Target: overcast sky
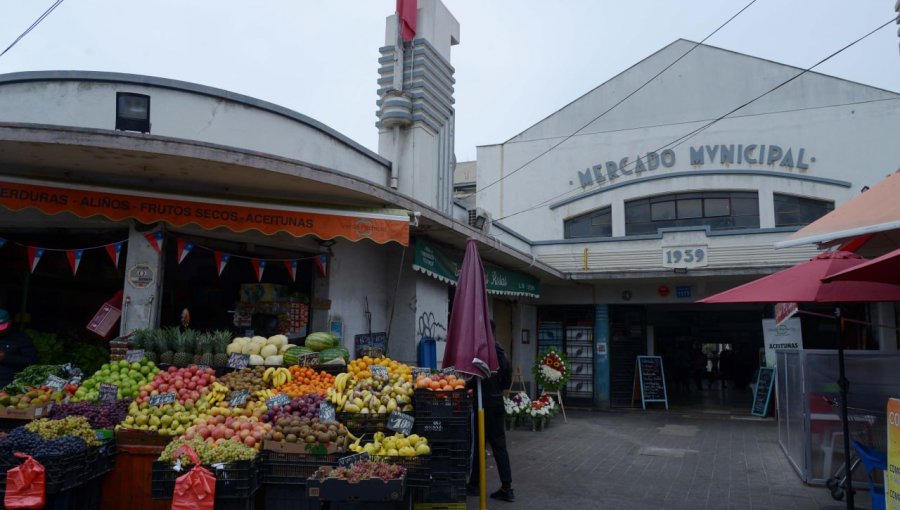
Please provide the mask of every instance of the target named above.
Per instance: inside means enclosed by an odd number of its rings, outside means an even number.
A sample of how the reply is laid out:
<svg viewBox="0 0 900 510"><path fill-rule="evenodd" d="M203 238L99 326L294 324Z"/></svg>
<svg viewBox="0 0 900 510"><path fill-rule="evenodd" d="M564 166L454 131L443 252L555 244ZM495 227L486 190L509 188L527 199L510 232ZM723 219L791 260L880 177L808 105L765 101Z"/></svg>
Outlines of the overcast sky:
<svg viewBox="0 0 900 510"><path fill-rule="evenodd" d="M66 0L41 24L0 60L0 73L33 70L97 70L160 76L216 87L270 101L315 118L373 150L378 150L375 112L378 48L384 44L384 19L394 11L395 0L151 0ZM461 24L460 44L453 48L452 63L456 70L456 152L459 161L475 159L475 146L502 142L678 38L700 41L750 0L443 0ZM759 0L706 43L715 46L805 68L892 18L895 0ZM900 92L900 56L896 24L892 24L816 69L823 73ZM0 0L0 52L54 2L50 0Z"/></svg>

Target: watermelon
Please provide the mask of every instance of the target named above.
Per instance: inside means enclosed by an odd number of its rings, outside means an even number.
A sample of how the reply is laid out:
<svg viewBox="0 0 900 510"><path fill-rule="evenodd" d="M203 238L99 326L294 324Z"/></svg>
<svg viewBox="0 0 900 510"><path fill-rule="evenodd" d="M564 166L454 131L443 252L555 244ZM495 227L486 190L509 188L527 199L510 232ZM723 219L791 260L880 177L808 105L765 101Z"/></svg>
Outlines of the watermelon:
<svg viewBox="0 0 900 510"><path fill-rule="evenodd" d="M305 347L300 346L296 346L287 349L283 354L283 364L286 366L292 366L297 364L300 356L306 354L313 352L309 349Z"/></svg>
<svg viewBox="0 0 900 510"><path fill-rule="evenodd" d="M324 364L339 358L345 361L349 358L349 353L346 348L340 347L332 347L324 350L319 353L320 357L320 362Z"/></svg>
<svg viewBox="0 0 900 510"><path fill-rule="evenodd" d="M318 352L329 348L336 347L340 342L336 336L330 333L324 332L316 332L307 336L305 340L305 346L313 351Z"/></svg>

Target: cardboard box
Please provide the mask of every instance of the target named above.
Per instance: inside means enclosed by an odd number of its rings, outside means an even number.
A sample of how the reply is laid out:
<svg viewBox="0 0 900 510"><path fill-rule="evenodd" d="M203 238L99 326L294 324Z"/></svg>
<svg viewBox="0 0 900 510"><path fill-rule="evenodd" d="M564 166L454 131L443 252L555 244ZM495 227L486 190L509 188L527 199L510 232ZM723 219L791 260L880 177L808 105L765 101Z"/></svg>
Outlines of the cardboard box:
<svg viewBox="0 0 900 510"><path fill-rule="evenodd" d="M47 416L54 405L52 403L39 407L30 407L22 409L14 408L4 408L0 407L0 418L10 419L31 420L42 418Z"/></svg>
<svg viewBox="0 0 900 510"><path fill-rule="evenodd" d="M336 443L329 443L324 446L318 443L311 444L303 443L293 443L269 440L264 440L263 445L263 449L281 453L311 455L327 455L345 452L337 447Z"/></svg>
<svg viewBox="0 0 900 510"><path fill-rule="evenodd" d="M241 284L240 301L252 303L281 301L287 295L287 288L282 285L272 284L268 283L264 284L259 283L257 284Z"/></svg>

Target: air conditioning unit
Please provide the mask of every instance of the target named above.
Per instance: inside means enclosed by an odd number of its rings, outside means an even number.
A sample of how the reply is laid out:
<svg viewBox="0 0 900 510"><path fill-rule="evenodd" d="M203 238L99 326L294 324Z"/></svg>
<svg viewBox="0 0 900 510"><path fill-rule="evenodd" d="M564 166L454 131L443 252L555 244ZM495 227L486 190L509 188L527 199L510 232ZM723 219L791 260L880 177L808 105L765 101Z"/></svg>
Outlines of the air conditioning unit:
<svg viewBox="0 0 900 510"><path fill-rule="evenodd" d="M490 233L491 223L491 218L490 213L480 208L468 209L468 224L472 227L486 234Z"/></svg>

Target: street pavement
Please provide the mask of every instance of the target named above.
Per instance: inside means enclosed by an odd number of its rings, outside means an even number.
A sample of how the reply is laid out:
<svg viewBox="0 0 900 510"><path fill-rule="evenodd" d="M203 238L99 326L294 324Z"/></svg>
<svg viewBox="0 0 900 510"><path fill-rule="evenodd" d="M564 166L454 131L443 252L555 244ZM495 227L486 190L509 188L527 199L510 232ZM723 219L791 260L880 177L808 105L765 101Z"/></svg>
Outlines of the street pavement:
<svg viewBox="0 0 900 510"><path fill-rule="evenodd" d="M846 504L832 499L827 489L805 485L790 465L777 442L777 423L772 419L755 419L747 412L694 410L682 408L677 410L569 411L567 424L559 414L544 432L536 432L522 428L507 432L516 501L511 503L488 499L488 508L497 510L542 509L729 509L780 509L815 510L823 506ZM488 494L499 487L496 465L488 454ZM857 508L869 508L868 486L857 487ZM467 508L478 509L478 497L468 497Z"/></svg>

